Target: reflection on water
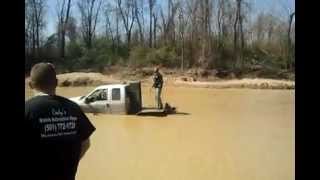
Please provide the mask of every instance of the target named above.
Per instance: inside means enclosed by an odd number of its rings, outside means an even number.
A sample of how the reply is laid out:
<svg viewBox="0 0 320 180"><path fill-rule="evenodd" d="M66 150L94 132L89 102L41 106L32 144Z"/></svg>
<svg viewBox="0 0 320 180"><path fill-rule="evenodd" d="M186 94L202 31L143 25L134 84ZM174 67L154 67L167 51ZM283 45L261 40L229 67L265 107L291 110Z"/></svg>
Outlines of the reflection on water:
<svg viewBox="0 0 320 180"><path fill-rule="evenodd" d="M163 101L167 102L176 107L178 111L186 114L169 115L165 117L149 117L118 115L97 115L87 114L97 129L92 138L91 147L85 157L81 161L78 169L77 180L84 180L174 180L210 180L214 179L221 180L289 180L294 179L294 91L284 90L265 90L225 89L217 90L213 89L170 87L166 87L163 92ZM93 87L80 88L75 87L71 88L58 88L57 93L69 97L82 95L92 91ZM143 103L147 106L154 106L154 98L148 87L143 87ZM30 91L26 90L26 95L30 96Z"/></svg>

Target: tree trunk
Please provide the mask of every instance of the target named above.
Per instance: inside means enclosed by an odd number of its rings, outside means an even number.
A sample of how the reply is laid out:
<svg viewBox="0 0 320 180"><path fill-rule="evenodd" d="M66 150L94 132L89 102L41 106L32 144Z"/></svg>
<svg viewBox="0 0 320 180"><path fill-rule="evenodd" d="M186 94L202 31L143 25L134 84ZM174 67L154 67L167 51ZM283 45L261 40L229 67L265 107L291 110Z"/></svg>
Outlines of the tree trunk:
<svg viewBox="0 0 320 180"><path fill-rule="evenodd" d="M35 56L36 52L36 40L35 31L35 27L33 24L32 31L32 56Z"/></svg>
<svg viewBox="0 0 320 180"><path fill-rule="evenodd" d="M61 41L61 58L64 58L65 56L65 38L66 30L66 26L68 23L69 16L70 12L71 4L71 0L68 0L67 9L66 16L64 20L62 20L62 28L61 37L62 35L61 39L62 43ZM63 6L62 8L64 8Z"/></svg>
<svg viewBox="0 0 320 180"><path fill-rule="evenodd" d="M95 34L95 30L97 23L99 15L100 9L102 2L102 0L98 0L98 2L95 0L79 0L78 3L79 9L81 14L82 24L82 28L83 32L82 33L84 42L85 41L87 49L91 49L92 47L92 42ZM97 2L96 6L95 7L95 2Z"/></svg>
<svg viewBox="0 0 320 180"><path fill-rule="evenodd" d="M219 41L218 46L219 50L221 48L222 38L222 27L221 23L222 19L222 1L220 0L219 2L219 6L217 11L217 15L218 31L218 43Z"/></svg>
<svg viewBox="0 0 320 180"><path fill-rule="evenodd" d="M234 43L233 42L234 46L234 57L235 59L234 66L235 68L238 61L238 28L237 30L238 22L238 10L237 8L236 16L234 24L234 41L233 39Z"/></svg>
<svg viewBox="0 0 320 180"><path fill-rule="evenodd" d="M65 56L65 32L63 29L61 36L62 36L61 39L61 58L64 58Z"/></svg>
<svg viewBox="0 0 320 180"><path fill-rule="evenodd" d="M156 32L157 22L157 18L155 14L153 14L153 26L154 24L153 31L153 40L154 38L153 43L153 47L157 47L156 44Z"/></svg>
<svg viewBox="0 0 320 180"><path fill-rule="evenodd" d="M149 0L149 14L150 12L149 17L149 47L152 48L152 32L153 34L152 27L152 19L153 5L153 0Z"/></svg>
<svg viewBox="0 0 320 180"><path fill-rule="evenodd" d="M238 14L239 21L240 37L241 43L239 55L240 56L239 61L240 59L240 63L239 63L242 69L242 67L244 62L243 61L243 56L244 44L245 46L244 41L244 40L243 23L242 25L243 21L243 19L241 11L241 0L238 0L239 16Z"/></svg>
<svg viewBox="0 0 320 180"><path fill-rule="evenodd" d="M120 43L119 34L119 13L117 10L116 15L116 55L118 55L118 51Z"/></svg>
<svg viewBox="0 0 320 180"><path fill-rule="evenodd" d="M124 13L123 8L121 2L121 0L118 0L118 8L120 12L120 14L123 20L123 22L125 29L127 37L127 46L130 51L131 32L135 19L135 13L134 8L133 6L129 7L128 6L126 10ZM129 26L129 17L131 13L131 21Z"/></svg>
<svg viewBox="0 0 320 180"><path fill-rule="evenodd" d="M135 15L137 20L139 33L140 39L139 37L140 43L144 44L143 41L144 43L143 30L142 25L140 21L139 15L139 11L137 10L139 10L137 0L135 0Z"/></svg>
<svg viewBox="0 0 320 180"><path fill-rule="evenodd" d="M137 17L137 21L139 29L140 42L143 44L144 44L144 36L143 35L142 26L140 21Z"/></svg>
<svg viewBox="0 0 320 180"><path fill-rule="evenodd" d="M234 49L235 63L235 67L237 67L242 64L242 58L241 53L242 55L242 50L244 42L243 35L241 11L241 4L242 0L236 0L237 5L236 6L236 15L234 25ZM239 47L239 28L240 30L240 50Z"/></svg>
<svg viewBox="0 0 320 180"><path fill-rule="evenodd" d="M182 50L181 55L182 53L181 58L181 70L183 73L184 69L184 35L182 32Z"/></svg>
<svg viewBox="0 0 320 180"><path fill-rule="evenodd" d="M288 60L287 67L288 69L292 69L292 65L291 67L292 63L291 55L292 51L291 53L292 48L291 37L291 29L293 18L295 14L295 12L294 12L290 14L289 20L289 24L287 36L288 42L287 47L288 45L287 50L288 48L287 53L288 53L287 57L288 59L287 62Z"/></svg>
<svg viewBox="0 0 320 180"><path fill-rule="evenodd" d="M127 46L130 51L131 39L131 31L127 33Z"/></svg>
<svg viewBox="0 0 320 180"><path fill-rule="evenodd" d="M36 27L35 32L36 30L36 35L35 42L36 40L35 50L35 54L38 59L39 53L40 41L39 36L40 38L39 27L40 29L39 23L39 19L37 17L37 13L36 16Z"/></svg>

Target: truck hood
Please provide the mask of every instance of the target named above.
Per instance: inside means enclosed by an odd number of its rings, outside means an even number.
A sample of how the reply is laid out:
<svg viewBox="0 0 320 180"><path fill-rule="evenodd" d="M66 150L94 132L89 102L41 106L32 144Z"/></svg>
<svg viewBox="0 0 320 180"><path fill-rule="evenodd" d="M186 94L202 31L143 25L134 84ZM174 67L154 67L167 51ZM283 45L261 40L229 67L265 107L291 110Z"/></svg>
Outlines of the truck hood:
<svg viewBox="0 0 320 180"><path fill-rule="evenodd" d="M82 96L77 96L79 97L73 97L68 99L78 104L82 101L80 100Z"/></svg>

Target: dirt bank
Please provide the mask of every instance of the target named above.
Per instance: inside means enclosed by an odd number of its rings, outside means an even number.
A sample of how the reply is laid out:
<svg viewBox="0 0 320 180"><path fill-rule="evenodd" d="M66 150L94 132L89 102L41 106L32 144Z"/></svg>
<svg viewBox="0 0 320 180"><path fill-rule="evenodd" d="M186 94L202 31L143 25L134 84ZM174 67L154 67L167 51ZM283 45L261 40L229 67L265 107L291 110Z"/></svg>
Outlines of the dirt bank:
<svg viewBox="0 0 320 180"><path fill-rule="evenodd" d="M61 74L57 75L58 81L58 86L64 87L73 86L92 86L104 84L108 84L121 82L119 79L115 78L111 75L104 75L100 73L95 73L91 72L87 73L83 72L72 72L74 73L69 73ZM29 78L26 78L25 80L26 84L29 80Z"/></svg>
<svg viewBox="0 0 320 180"><path fill-rule="evenodd" d="M196 87L213 88L242 88L263 89L294 89L295 87L295 83L291 81L282 80L264 79L250 79L230 80L224 80L213 82L206 82L194 81L192 82L188 81L184 81L179 79L175 81L175 84L180 85Z"/></svg>
<svg viewBox="0 0 320 180"><path fill-rule="evenodd" d="M222 79L210 77L205 79L203 78L198 80L198 79L191 76L172 74L164 74L164 80L167 85L182 86L194 87L211 88L241 88L264 89L295 89L295 82L288 80L280 80L257 78L253 79L249 78L239 79ZM77 72L67 73L58 75L59 86L63 87L72 86L95 86L103 84L119 83L131 80L139 80L146 84L152 83L152 80L150 76L143 76L145 77L137 76L122 76L115 74L104 75L100 73L96 73L90 72L91 73ZM26 83L30 79L26 78Z"/></svg>
<svg viewBox="0 0 320 180"><path fill-rule="evenodd" d="M118 83L119 81L111 75L104 75L100 73L95 73L89 72L91 73L77 72L72 72L74 73L59 74L58 77L59 82L59 86L80 86L97 85L114 83Z"/></svg>

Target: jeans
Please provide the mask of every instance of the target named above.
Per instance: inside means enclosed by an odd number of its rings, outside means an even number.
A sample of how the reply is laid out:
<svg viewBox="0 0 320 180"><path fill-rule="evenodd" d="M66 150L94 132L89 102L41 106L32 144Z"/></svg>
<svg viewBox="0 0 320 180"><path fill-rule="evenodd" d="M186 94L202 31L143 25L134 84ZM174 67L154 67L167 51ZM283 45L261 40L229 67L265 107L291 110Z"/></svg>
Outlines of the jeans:
<svg viewBox="0 0 320 180"><path fill-rule="evenodd" d="M155 95L156 105L158 109L162 109L163 107L162 101L161 98L161 92L162 88L155 88Z"/></svg>

